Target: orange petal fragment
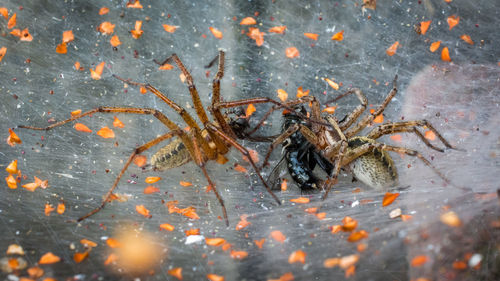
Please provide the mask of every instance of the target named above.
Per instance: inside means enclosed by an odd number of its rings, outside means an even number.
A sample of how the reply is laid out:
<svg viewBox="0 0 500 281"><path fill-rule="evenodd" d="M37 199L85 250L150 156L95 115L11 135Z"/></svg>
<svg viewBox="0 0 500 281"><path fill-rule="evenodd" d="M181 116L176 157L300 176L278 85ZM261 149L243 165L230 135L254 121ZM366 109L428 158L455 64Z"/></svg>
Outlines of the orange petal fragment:
<svg viewBox="0 0 500 281"><path fill-rule="evenodd" d="M192 184L191 182L184 181L180 181L180 182L179 184L184 187L188 187L193 185Z"/></svg>
<svg viewBox="0 0 500 281"><path fill-rule="evenodd" d="M296 203L302 204L309 203L310 201L310 199L305 197L297 197L299 198L290 199L291 202Z"/></svg>
<svg viewBox="0 0 500 281"><path fill-rule="evenodd" d="M120 120L115 116L114 117L113 126L116 127L120 128L124 128L124 125L122 121Z"/></svg>
<svg viewBox="0 0 500 281"><path fill-rule="evenodd" d="M173 225L166 223L162 224L161 223L160 228L168 231L172 231L176 228Z"/></svg>
<svg viewBox="0 0 500 281"><path fill-rule="evenodd" d="M145 180L146 183L151 184L158 182L160 179L161 181L161 177L147 177Z"/></svg>
<svg viewBox="0 0 500 281"><path fill-rule="evenodd" d="M258 163L259 161L259 156L257 151L252 149L247 149L250 155L251 160L255 163ZM245 156L243 156L243 160L247 162L249 162L249 159Z"/></svg>
<svg viewBox="0 0 500 281"><path fill-rule="evenodd" d="M109 255L106 259L104 263L104 265L108 265L112 263L113 263L118 260L118 255L117 255L113 253Z"/></svg>
<svg viewBox="0 0 500 281"><path fill-rule="evenodd" d="M173 276L179 280L183 280L182 273L182 268L180 267L176 267L178 268L174 268L167 271L168 274L172 276Z"/></svg>
<svg viewBox="0 0 500 281"><path fill-rule="evenodd" d="M141 167L145 166L147 163L147 157L143 155L136 155L134 158L133 162L136 166ZM155 183L153 182L147 182L146 180L146 183ZM158 178L156 177L151 177L154 178Z"/></svg>
<svg viewBox="0 0 500 281"><path fill-rule="evenodd" d="M426 131L424 135L426 139L431 140L435 140L436 136L434 132L430 130L429 130L427 131Z"/></svg>
<svg viewBox="0 0 500 281"><path fill-rule="evenodd" d="M195 208L193 207L190 207L182 209L178 212L185 216L192 219L199 219L199 217L195 211Z"/></svg>
<svg viewBox="0 0 500 281"><path fill-rule="evenodd" d="M7 185L10 189L17 189L18 185L17 187L17 182L15 177L11 174L9 174L9 176L5 178Z"/></svg>
<svg viewBox="0 0 500 281"><path fill-rule="evenodd" d="M69 31L64 31L63 34L62 42L64 43L68 43L74 40L74 35L72 30L67 30Z"/></svg>
<svg viewBox="0 0 500 281"><path fill-rule="evenodd" d="M217 29L213 27L209 27L209 29L215 38L220 39L224 38L223 37L223 36L222 32Z"/></svg>
<svg viewBox="0 0 500 281"><path fill-rule="evenodd" d="M230 254L231 258L240 260L244 259L248 256L248 252L241 250L242 251L231 250Z"/></svg>
<svg viewBox="0 0 500 281"><path fill-rule="evenodd" d="M316 41L317 40L319 35L315 33L304 33L304 36L308 38Z"/></svg>
<svg viewBox="0 0 500 281"><path fill-rule="evenodd" d="M400 194L398 193L393 193L387 192L384 197L382 202L382 206L384 207L389 205L393 203L395 200Z"/></svg>
<svg viewBox="0 0 500 281"><path fill-rule="evenodd" d="M341 31L335 34L331 37L331 40L338 41L342 41L344 37L344 30L341 30Z"/></svg>
<svg viewBox="0 0 500 281"><path fill-rule="evenodd" d="M17 23L17 15L15 12L8 21L7 26L8 29L12 29Z"/></svg>
<svg viewBox="0 0 500 281"><path fill-rule="evenodd" d="M384 119L384 118L383 114L380 114L374 118L373 121L375 123L383 123Z"/></svg>
<svg viewBox="0 0 500 281"><path fill-rule="evenodd" d="M17 160L18 159L14 160L7 166L5 170L10 174L16 174L18 170L17 167Z"/></svg>
<svg viewBox="0 0 500 281"><path fill-rule="evenodd" d="M346 269L356 264L359 260L359 255L355 254L353 255L345 256L340 258L339 265L342 269Z"/></svg>
<svg viewBox="0 0 500 281"><path fill-rule="evenodd" d="M129 8L133 8L142 9L143 7L140 2L141 1L137 0L133 3L131 1L126 4L126 7Z"/></svg>
<svg viewBox="0 0 500 281"><path fill-rule="evenodd" d="M100 79L104 69L105 63L106 62L101 62L100 64L96 66L95 71L94 70L90 68L91 76L94 80L98 80Z"/></svg>
<svg viewBox="0 0 500 281"><path fill-rule="evenodd" d="M460 36L461 39L467 43L471 45L474 45L474 43L469 35L465 34L464 34Z"/></svg>
<svg viewBox="0 0 500 281"><path fill-rule="evenodd" d="M462 223L459 217L455 212L451 211L448 212L443 214L440 217L441 222L442 222L447 225L453 227L458 227L462 225Z"/></svg>
<svg viewBox="0 0 500 281"><path fill-rule="evenodd" d="M324 112L325 112L329 114L333 114L335 111L337 107L338 106L330 106L325 108L321 111Z"/></svg>
<svg viewBox="0 0 500 281"><path fill-rule="evenodd" d="M295 278L293 274L294 273L288 272L284 274L279 277L279 279L269 279L266 281L293 281Z"/></svg>
<svg viewBox="0 0 500 281"><path fill-rule="evenodd" d="M81 65L79 61L76 61L74 64L75 71L76 70L83 70L83 66L82 68ZM81 111L80 112L81 114Z"/></svg>
<svg viewBox="0 0 500 281"><path fill-rule="evenodd" d="M44 273L44 270L39 267L32 267L27 270L27 271L30 277L36 279L42 277ZM22 279L21 277L20 281L24 281ZM30 278L29 280L31 280Z"/></svg>
<svg viewBox="0 0 500 281"><path fill-rule="evenodd" d="M353 231L349 237L348 237L347 241L350 242L356 242L360 240L368 237L369 236L368 232L364 230L359 230L361 231L354 232Z"/></svg>
<svg viewBox="0 0 500 281"><path fill-rule="evenodd" d="M109 8L105 7L101 7L99 11L99 15L104 15L108 13L109 12Z"/></svg>
<svg viewBox="0 0 500 281"><path fill-rule="evenodd" d="M236 230L240 230L247 227L248 226L252 224L246 220L247 216L246 214L245 216L245 214L240 216L240 220L236 226L235 228Z"/></svg>
<svg viewBox="0 0 500 281"><path fill-rule="evenodd" d="M273 231L272 230L271 234L270 234L273 239L278 242L283 243L285 242L286 238L286 237L281 231L277 230Z"/></svg>
<svg viewBox="0 0 500 281"><path fill-rule="evenodd" d="M280 190L283 192L287 190L287 180L285 179L283 179L281 183Z"/></svg>
<svg viewBox="0 0 500 281"><path fill-rule="evenodd" d="M459 23L460 17L456 16L457 15L452 15L447 18L447 22L449 26L449 30L451 30L453 28Z"/></svg>
<svg viewBox="0 0 500 281"><path fill-rule="evenodd" d="M262 249L263 245L266 240L267 239L263 238L259 240L254 240L255 245L260 249Z"/></svg>
<svg viewBox="0 0 500 281"><path fill-rule="evenodd" d="M142 25L142 21L136 21L135 24L134 29L130 31L133 37L133 38L138 39L141 37L144 31L142 29L141 31Z"/></svg>
<svg viewBox="0 0 500 281"><path fill-rule="evenodd" d="M279 99L283 102L285 102L286 101L288 97L288 93L284 90L282 89L278 89L277 91L277 95Z"/></svg>
<svg viewBox="0 0 500 281"><path fill-rule="evenodd" d="M167 25L169 24L164 24L162 25L165 31L170 33L174 33L178 27L179 26Z"/></svg>
<svg viewBox="0 0 500 281"><path fill-rule="evenodd" d="M67 46L65 42L62 43L57 45L56 50L57 53L62 54L66 54L67 52Z"/></svg>
<svg viewBox="0 0 500 281"><path fill-rule="evenodd" d="M326 268L332 268L338 265L339 265L341 259L339 258L329 258L324 260L323 265Z"/></svg>
<svg viewBox="0 0 500 281"><path fill-rule="evenodd" d="M247 173L247 169L242 166L238 164L235 164L234 169L239 172L243 173Z"/></svg>
<svg viewBox="0 0 500 281"><path fill-rule="evenodd" d="M41 257L39 261L39 264L51 264L56 263L60 261L60 257L57 256L50 252L48 252Z"/></svg>
<svg viewBox="0 0 500 281"><path fill-rule="evenodd" d="M299 250L292 252L289 257L288 261L291 265L293 263L300 262L303 264L305 264L305 261L307 254L303 251L299 249Z"/></svg>
<svg viewBox="0 0 500 281"><path fill-rule="evenodd" d="M80 109L76 110L75 110L70 113L72 117L75 116L77 116L81 114L82 112L82 110Z"/></svg>
<svg viewBox="0 0 500 281"><path fill-rule="evenodd" d="M47 203L48 204L45 204L44 212L45 216L50 216L50 213L54 211L55 209L52 205Z"/></svg>
<svg viewBox="0 0 500 281"><path fill-rule="evenodd" d="M115 25L111 23L106 21L107 22L102 22L99 27L99 31L104 34L109 35L111 35L114 31Z"/></svg>
<svg viewBox="0 0 500 281"><path fill-rule="evenodd" d="M151 218L152 216L147 208L143 205L136 205L136 211L140 214L144 216L144 217Z"/></svg>
<svg viewBox="0 0 500 281"><path fill-rule="evenodd" d="M110 44L114 47L116 47L122 44L120 40L119 39L118 35L113 35L110 40Z"/></svg>
<svg viewBox="0 0 500 281"><path fill-rule="evenodd" d="M9 128L9 135L7 139L7 144L13 147L17 144L21 144L22 142L20 138L18 136L13 130Z"/></svg>
<svg viewBox="0 0 500 281"><path fill-rule="evenodd" d="M246 116L248 117L252 115L256 110L255 106L252 104L248 104L246 111Z"/></svg>
<svg viewBox="0 0 500 281"><path fill-rule="evenodd" d="M357 227L358 223L357 220L354 219L348 216L346 216L342 221L343 225L342 226L342 230L348 232L353 230Z"/></svg>
<svg viewBox="0 0 500 281"><path fill-rule="evenodd" d="M121 243L117 240L113 238L109 238L106 240L106 244L111 248L118 248L122 246Z"/></svg>
<svg viewBox="0 0 500 281"><path fill-rule="evenodd" d="M6 53L7 49L6 47L2 47L1 49L0 47L0 62L1 62Z"/></svg>
<svg viewBox="0 0 500 281"><path fill-rule="evenodd" d="M207 245L212 246L220 246L227 242L226 241L226 240L222 238L206 238L205 241Z"/></svg>
<svg viewBox="0 0 500 281"><path fill-rule="evenodd" d="M300 54L297 48L295 47L288 47L290 48L286 48L285 53L286 57L291 58L295 58L300 56Z"/></svg>
<svg viewBox="0 0 500 281"><path fill-rule="evenodd" d="M444 47L442 50L441 55L441 59L444 61L451 62L451 59L449 53L448 47Z"/></svg>
<svg viewBox="0 0 500 281"><path fill-rule="evenodd" d="M114 138L115 136L115 135L112 129L111 129L106 126L102 128L97 132L97 135L101 136L103 138Z"/></svg>
<svg viewBox="0 0 500 281"><path fill-rule="evenodd" d="M159 67L159 70L170 70L174 68L174 66L170 64L166 63L162 65Z"/></svg>
<svg viewBox="0 0 500 281"><path fill-rule="evenodd" d="M425 21L420 23L420 34L424 36L427 31L432 21Z"/></svg>
<svg viewBox="0 0 500 281"><path fill-rule="evenodd" d="M78 252L74 254L73 259L76 263L79 263L86 259L89 255L89 253L87 250L86 252L80 253Z"/></svg>
<svg viewBox="0 0 500 281"><path fill-rule="evenodd" d="M264 42L264 37L265 33L260 31L259 28L251 27L249 27L249 31L247 34L250 38L256 41L256 45L258 46L262 46Z"/></svg>
<svg viewBox="0 0 500 281"><path fill-rule="evenodd" d="M147 186L143 191L144 194L151 194L155 193L160 192L160 189L154 186Z"/></svg>
<svg viewBox="0 0 500 281"><path fill-rule="evenodd" d="M41 180L36 177L35 178L35 182L29 183L21 186L24 188L25 188L30 191L33 192L39 187L40 187L41 181Z"/></svg>
<svg viewBox="0 0 500 281"><path fill-rule="evenodd" d="M332 89L338 90L339 88L339 84L335 82L328 78L324 78L324 81L326 81L330 87L334 88Z"/></svg>
<svg viewBox="0 0 500 281"><path fill-rule="evenodd" d="M402 140L402 136L399 134L394 135L390 136L390 139L397 142L401 142Z"/></svg>
<svg viewBox="0 0 500 281"><path fill-rule="evenodd" d="M88 247L92 248L97 246L98 245L97 243L90 240L84 238L84 239L79 240L81 241L79 242L86 247Z"/></svg>
<svg viewBox="0 0 500 281"><path fill-rule="evenodd" d="M251 17L246 17L241 20L240 25L253 25L257 23L255 19Z"/></svg>
<svg viewBox="0 0 500 281"><path fill-rule="evenodd" d="M311 90L308 90L304 91L302 86L301 86L297 88L297 92L296 96L297 98L301 98L305 96L308 96L310 91Z"/></svg>
<svg viewBox="0 0 500 281"><path fill-rule="evenodd" d="M58 214L62 214L64 213L66 208L64 203L59 203L57 207L56 211Z"/></svg>
<svg viewBox="0 0 500 281"><path fill-rule="evenodd" d="M441 43L441 41L435 41L437 42L433 42L430 46L430 48L429 48L431 52L435 52L439 47Z"/></svg>
<svg viewBox="0 0 500 281"><path fill-rule="evenodd" d="M270 33L274 33L283 34L286 29L286 26L277 26L273 27L268 30Z"/></svg>
<svg viewBox="0 0 500 281"><path fill-rule="evenodd" d="M389 56L393 56L396 52L396 51L399 46L399 42L397 40L396 42L392 44L389 48L386 49L386 54Z"/></svg>
<svg viewBox="0 0 500 281"><path fill-rule="evenodd" d="M207 274L206 277L211 281L224 281L225 279L224 277L219 275L213 274Z"/></svg>
<svg viewBox="0 0 500 281"><path fill-rule="evenodd" d="M8 12L7 8L3 7L0 7L0 15L1 15L6 19L8 19Z"/></svg>
<svg viewBox="0 0 500 281"><path fill-rule="evenodd" d="M414 267L419 267L423 265L428 262L429 258L427 256L423 255L419 255L419 256L414 257L411 262L411 266Z"/></svg>
<svg viewBox="0 0 500 281"><path fill-rule="evenodd" d="M194 229L189 229L184 231L186 235L186 236L195 235L199 235L200 233L200 229L198 228Z"/></svg>
<svg viewBox="0 0 500 281"><path fill-rule="evenodd" d="M463 270L467 269L467 263L466 263L463 261L455 261L454 263L453 261L452 267L457 270Z"/></svg>

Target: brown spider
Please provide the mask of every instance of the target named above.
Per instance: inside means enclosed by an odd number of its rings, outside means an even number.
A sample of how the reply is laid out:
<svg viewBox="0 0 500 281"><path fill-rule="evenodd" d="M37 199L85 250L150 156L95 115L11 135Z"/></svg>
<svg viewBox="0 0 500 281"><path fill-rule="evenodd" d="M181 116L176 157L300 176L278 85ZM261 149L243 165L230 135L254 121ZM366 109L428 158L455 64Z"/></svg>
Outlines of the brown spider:
<svg viewBox="0 0 500 281"><path fill-rule="evenodd" d="M246 125L241 123L241 119L229 119L227 115L222 113L220 109L235 108L249 104L272 103L278 108L285 108L291 110L290 106L311 101L307 98L299 99L285 103L281 103L269 98L262 97L226 102L222 101L220 95L220 81L224 74L224 60L225 54L222 50L209 65L218 60L218 70L213 80L213 96L209 110L215 120L210 121L202 104L191 75L176 54L172 54L161 65L174 61L186 78L189 91L198 117L203 125L199 126L188 112L151 85L134 82L112 75L127 84L142 86L162 100L179 114L190 128L189 132L184 131L159 110L147 108L115 107L100 107L43 128L31 126L17 126L21 128L36 130L49 130L95 113L121 113L145 115L152 115L165 125L170 131L136 148L128 159L111 187L104 196L100 205L77 220L81 221L100 211L105 206L126 170L132 162L135 156L166 140L175 136L178 137L157 152L151 159L151 165L158 170L164 170L183 165L192 160L200 167L204 175L215 194L222 208L223 215L227 225L229 225L227 214L223 199L206 171L205 163L210 160L219 160L225 163L225 155L233 145L247 159L264 185L266 189L278 204L282 204L262 177L260 170L253 161L248 150L236 141L237 137L260 141L258 137L250 136L255 130L248 134L244 132ZM264 119L257 124L257 128L261 125Z"/></svg>
<svg viewBox="0 0 500 281"><path fill-rule="evenodd" d="M308 155L301 158L294 158L294 165L288 164L292 177L302 177L298 184L318 189L318 184L309 182L317 179L311 174L314 165L326 159L327 164L320 165L329 175L322 188L326 189L323 199L327 197L332 186L337 182L337 178L341 168L351 170L355 178L376 189L381 189L397 183L398 179L397 171L393 161L387 151L402 153L419 158L423 163L429 167L442 179L447 183L451 182L418 151L376 142L377 139L384 135L403 132L410 132L415 134L430 148L440 152L445 150L432 145L417 128L425 127L432 131L445 146L450 149L455 149L427 120L420 120L388 123L377 126L364 136L356 135L369 125L385 108L397 93L397 75L393 82L393 88L379 107L372 113L363 117L358 123L354 124L365 110L368 103L366 98L360 89L351 89L328 103L334 102L350 94L355 94L361 103L340 122L333 116L327 116L322 119L319 103L314 98L312 102L311 119L328 122L331 126L327 127L317 123L308 124L306 120L289 122L283 133L272 142L264 161L265 166L273 149L278 145L286 141L293 147L298 136L293 134L300 132L307 141L314 146L313 152L320 155ZM311 153L305 148L300 148L304 154ZM313 164L304 163L313 159ZM297 114L297 110L287 114ZM299 170L302 174L296 175Z"/></svg>

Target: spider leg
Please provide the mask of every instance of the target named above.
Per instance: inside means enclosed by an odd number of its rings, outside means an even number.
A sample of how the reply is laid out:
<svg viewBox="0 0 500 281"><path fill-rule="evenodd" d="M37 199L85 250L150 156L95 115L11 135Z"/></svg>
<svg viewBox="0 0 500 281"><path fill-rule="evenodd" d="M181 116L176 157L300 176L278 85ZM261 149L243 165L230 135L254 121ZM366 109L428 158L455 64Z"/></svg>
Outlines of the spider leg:
<svg viewBox="0 0 500 281"><path fill-rule="evenodd" d="M437 151L444 152L444 149L436 147L429 142L425 137L416 127L426 127L435 134L438 138L447 148L454 149L454 147L426 120L416 120L414 121L410 121L389 123L378 126L368 133L366 137L373 139L377 139L384 135L402 132L412 132L416 134L427 146Z"/></svg>
<svg viewBox="0 0 500 281"><path fill-rule="evenodd" d="M281 205L281 203L277 196L273 193L271 189L263 178L260 172L260 170L252 159L249 152L246 148L230 137L224 133L221 129L210 123L207 124L207 129L212 131L218 135L223 139L229 144L233 146L240 151L241 154L248 159L248 160L257 174L259 178L264 185L269 194L273 197L278 204Z"/></svg>
<svg viewBox="0 0 500 281"><path fill-rule="evenodd" d="M286 131L281 134L273 141L269 147L261 167L262 168L268 165L268 161L270 156L272 152L276 147L277 146L281 144L288 138L293 134L299 130L300 128L298 124L293 124L295 125L290 126Z"/></svg>
<svg viewBox="0 0 500 281"><path fill-rule="evenodd" d="M326 102L327 104L330 103L335 102L344 97L351 94L355 94L361 104L359 105L339 123L341 130L345 130L351 126L359 117L365 110L367 106L368 102L366 97L362 92L360 89L356 88L352 89L349 89L348 91L332 100Z"/></svg>
<svg viewBox="0 0 500 281"><path fill-rule="evenodd" d="M147 150L153 146L161 142L174 136L179 136L184 132L181 130L177 130L175 131L171 131L142 145L134 150L128 159L120 172L116 178L112 186L103 197L101 204L99 206L77 220L79 222L95 214L105 207L111 195L116 188L120 180L129 166L132 162L135 156Z"/></svg>

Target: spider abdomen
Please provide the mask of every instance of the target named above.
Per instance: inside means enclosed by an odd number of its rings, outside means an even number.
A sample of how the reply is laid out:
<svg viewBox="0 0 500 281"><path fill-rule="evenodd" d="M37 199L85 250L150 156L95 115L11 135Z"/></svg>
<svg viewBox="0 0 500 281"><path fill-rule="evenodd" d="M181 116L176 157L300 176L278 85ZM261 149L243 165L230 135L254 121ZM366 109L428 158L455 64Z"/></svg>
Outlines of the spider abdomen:
<svg viewBox="0 0 500 281"><path fill-rule="evenodd" d="M172 168L179 167L187 163L192 160L188 150L185 146L180 138L176 138L168 144L163 147L157 152L153 156L151 159L151 164L154 169L160 171L167 170Z"/></svg>
<svg viewBox="0 0 500 281"><path fill-rule="evenodd" d="M388 152L375 147L373 150L362 155L352 162L350 164L350 168L355 178L367 185L375 189L383 189L398 183L398 177L397 170L391 157ZM348 142L348 149L353 149L368 143L375 143L375 140L365 137L352 137Z"/></svg>

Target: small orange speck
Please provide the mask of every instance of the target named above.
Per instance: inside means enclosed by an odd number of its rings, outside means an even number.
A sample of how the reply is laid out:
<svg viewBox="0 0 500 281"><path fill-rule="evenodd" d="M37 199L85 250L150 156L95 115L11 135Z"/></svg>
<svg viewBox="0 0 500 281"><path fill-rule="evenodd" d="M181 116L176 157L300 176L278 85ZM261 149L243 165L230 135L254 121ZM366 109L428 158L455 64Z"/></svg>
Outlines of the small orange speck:
<svg viewBox="0 0 500 281"><path fill-rule="evenodd" d="M324 78L324 81L326 81L330 87L331 87L336 90L340 89L339 88L339 84L328 78Z"/></svg>
<svg viewBox="0 0 500 281"><path fill-rule="evenodd" d="M113 238L109 238L106 240L106 244L111 248L117 248L121 247L121 243L117 240Z"/></svg>
<svg viewBox="0 0 500 281"><path fill-rule="evenodd" d="M266 240L267 239L263 238L259 240L254 240L255 245L260 249L262 249L263 245Z"/></svg>
<svg viewBox="0 0 500 281"><path fill-rule="evenodd" d="M311 90L308 90L304 91L302 86L301 86L297 88L297 92L296 96L297 98L301 98L305 96L308 96L310 91Z"/></svg>
<svg viewBox="0 0 500 281"><path fill-rule="evenodd" d="M449 53L448 47L444 47L442 50L441 55L441 59L444 61L451 62L451 59Z"/></svg>
<svg viewBox="0 0 500 281"><path fill-rule="evenodd" d="M455 16L457 15L452 15L447 18L447 22L449 26L449 30L453 29L459 22L460 18L461 17Z"/></svg>
<svg viewBox="0 0 500 281"><path fill-rule="evenodd" d="M430 48L429 48L431 52L435 52L439 47L441 43L441 41L435 41L437 42L433 42L430 46Z"/></svg>
<svg viewBox="0 0 500 281"><path fill-rule="evenodd" d="M382 206L384 207L389 205L393 203L400 194L398 193L393 193L387 192L384 197L382 202Z"/></svg>
<svg viewBox="0 0 500 281"><path fill-rule="evenodd" d="M18 136L13 130L9 128L9 135L6 141L8 142L6 143L12 147L13 147L17 144L21 144L22 142L20 138Z"/></svg>
<svg viewBox="0 0 500 281"><path fill-rule="evenodd" d="M56 50L57 53L62 54L66 54L67 52L67 46L65 42L61 42L63 43L57 45Z"/></svg>
<svg viewBox="0 0 500 281"><path fill-rule="evenodd" d="M98 244L90 240L84 238L84 239L79 240L81 241L79 242L86 247L90 247L92 248L97 246Z"/></svg>
<svg viewBox="0 0 500 281"><path fill-rule="evenodd" d="M63 37L62 42L64 43L68 43L74 40L74 35L72 30L67 30L69 31L64 31L63 33Z"/></svg>
<svg viewBox="0 0 500 281"><path fill-rule="evenodd" d="M244 251L240 250L242 251L231 250L230 254L231 258L240 260L244 259L248 256L248 252Z"/></svg>
<svg viewBox="0 0 500 281"><path fill-rule="evenodd" d="M285 102L286 101L288 97L288 93L284 90L282 89L278 89L277 91L277 95L279 99L283 102Z"/></svg>
<svg viewBox="0 0 500 281"><path fill-rule="evenodd" d="M118 260L118 256L116 254L112 253L106 258L105 262L104 260L104 265L108 265Z"/></svg>
<svg viewBox="0 0 500 281"><path fill-rule="evenodd" d="M304 33L304 36L308 38L316 41L317 40L319 35L315 33Z"/></svg>
<svg viewBox="0 0 500 281"><path fill-rule="evenodd" d="M240 230L247 227L248 226L252 224L246 220L247 216L248 215L241 215L240 218L240 220L236 226L235 229L239 231Z"/></svg>
<svg viewBox="0 0 500 281"><path fill-rule="evenodd" d="M386 54L389 56L393 56L396 52L396 51L399 46L399 42L397 40L396 42L392 44L388 49L387 47Z"/></svg>
<svg viewBox="0 0 500 281"><path fill-rule="evenodd" d="M121 45L121 41L119 39L118 35L113 35L110 40L110 44L114 47L116 47L120 45Z"/></svg>
<svg viewBox="0 0 500 281"><path fill-rule="evenodd" d="M106 62L102 62L96 66L95 71L94 70L90 68L91 76L94 80L98 80L100 79L104 69L105 63Z"/></svg>
<svg viewBox="0 0 500 281"><path fill-rule="evenodd" d="M226 240L222 238L206 238L205 241L207 245L212 246L220 246L227 242L226 241Z"/></svg>
<svg viewBox="0 0 500 281"><path fill-rule="evenodd" d="M288 47L287 49L286 47L285 53L286 57L291 58L295 58L300 56L299 50L295 47Z"/></svg>
<svg viewBox="0 0 500 281"><path fill-rule="evenodd" d="M64 203L59 203L57 207L57 208L56 212L59 214L63 214L64 213L66 208Z"/></svg>
<svg viewBox="0 0 500 281"><path fill-rule="evenodd" d="M192 184L191 182L184 181L180 181L179 184L184 187L188 187L193 185Z"/></svg>
<svg viewBox="0 0 500 281"><path fill-rule="evenodd" d="M200 229L198 228L194 229L189 229L184 231L186 236L197 235L201 234L200 233Z"/></svg>
<svg viewBox="0 0 500 281"><path fill-rule="evenodd" d="M240 25L255 25L257 23L255 19L252 17L246 17L241 20Z"/></svg>
<svg viewBox="0 0 500 281"><path fill-rule="evenodd" d="M340 258L329 258L324 260L323 265L326 268L332 268L340 264Z"/></svg>
<svg viewBox="0 0 500 281"><path fill-rule="evenodd" d="M114 117L113 126L116 127L120 128L124 128L124 125L122 121L120 120L115 116Z"/></svg>
<svg viewBox="0 0 500 281"><path fill-rule="evenodd" d="M129 8L133 8L142 9L143 7L140 2L141 1L137 0L136 1L132 3L131 1L126 4L126 7Z"/></svg>
<svg viewBox="0 0 500 281"><path fill-rule="evenodd" d="M462 225L462 223L459 217L456 213L452 211L448 211L440 216L440 220L445 224L452 227L458 227Z"/></svg>
<svg viewBox="0 0 500 281"><path fill-rule="evenodd" d="M176 228L173 225L166 223L162 224L161 223L160 228L168 231L172 231Z"/></svg>
<svg viewBox="0 0 500 281"><path fill-rule="evenodd" d="M254 40L255 40L257 46L262 46L264 42L264 37L265 33L260 31L259 28L251 27L249 27L249 31L247 34L247 36Z"/></svg>
<svg viewBox="0 0 500 281"><path fill-rule="evenodd" d="M335 34L331 37L331 40L338 41L342 41L344 37L344 30L341 30L341 31Z"/></svg>
<svg viewBox="0 0 500 281"><path fill-rule="evenodd" d="M425 21L420 23L420 34L424 36L427 31L432 21Z"/></svg>
<svg viewBox="0 0 500 281"><path fill-rule="evenodd" d="M6 47L2 47L1 49L0 47L0 62L1 62L6 53L7 49Z"/></svg>
<svg viewBox="0 0 500 281"><path fill-rule="evenodd" d="M435 140L436 138L436 136L434 132L430 130L426 131L424 135L426 139L431 140Z"/></svg>
<svg viewBox="0 0 500 281"><path fill-rule="evenodd" d="M383 114L380 114L374 118L373 121L375 123L383 123L384 119L384 118Z"/></svg>
<svg viewBox="0 0 500 281"><path fill-rule="evenodd" d="M88 251L82 253L78 252L74 254L73 259L76 263L79 263L86 259L88 257L89 253Z"/></svg>
<svg viewBox="0 0 500 281"><path fill-rule="evenodd" d="M287 180L285 179L283 179L281 183L281 184L280 188L282 192L286 191L287 189Z"/></svg>
<svg viewBox="0 0 500 281"><path fill-rule="evenodd" d="M390 136L390 139L397 142L401 142L402 140L402 136L399 134L394 135Z"/></svg>
<svg viewBox="0 0 500 281"><path fill-rule="evenodd" d="M461 39L467 43L471 45L474 45L474 43L469 35L465 34L464 34L460 36Z"/></svg>
<svg viewBox="0 0 500 281"><path fill-rule="evenodd" d="M142 25L142 21L136 21L135 24L134 29L130 31L134 39L139 39L142 35L144 31L142 29L141 31Z"/></svg>
<svg viewBox="0 0 500 281"><path fill-rule="evenodd" d="M105 21L100 24L99 29L100 32L105 34L107 35L111 35L114 31L115 25L109 22Z"/></svg>
<svg viewBox="0 0 500 281"><path fill-rule="evenodd" d="M182 268L180 267L176 267L178 268L174 268L167 271L168 274L172 276L173 276L179 280L183 280L182 273Z"/></svg>
<svg viewBox="0 0 500 281"><path fill-rule="evenodd" d="M411 262L411 266L414 267L419 267L425 264L430 259L426 256L424 255L421 255L414 257Z"/></svg>
<svg viewBox="0 0 500 281"><path fill-rule="evenodd" d="M178 27L179 26L167 25L169 24L164 24L162 25L165 31L170 33L174 33Z"/></svg>
<svg viewBox="0 0 500 281"><path fill-rule="evenodd" d="M145 182L149 184L152 184L157 182L162 179L160 178L162 177L146 177Z"/></svg>
<svg viewBox="0 0 500 281"><path fill-rule="evenodd" d="M160 192L160 189L154 186L147 186L143 191L144 194L151 194L155 193Z"/></svg>
<svg viewBox="0 0 500 281"><path fill-rule="evenodd" d="M234 169L239 172L243 173L247 173L248 172L247 169L242 166L238 164L235 164Z"/></svg>
<svg viewBox="0 0 500 281"><path fill-rule="evenodd" d="M369 236L368 232L364 230L359 230L361 231L352 232L348 238L347 241L350 242L356 242L360 240L368 237Z"/></svg>
<svg viewBox="0 0 500 281"><path fill-rule="evenodd" d="M108 13L109 12L109 8L105 7L101 7L99 11L99 15L104 15Z"/></svg>
<svg viewBox="0 0 500 281"><path fill-rule="evenodd" d="M70 113L72 117L80 115L82 112L82 110L80 109L76 110L75 110Z"/></svg>
<svg viewBox="0 0 500 281"><path fill-rule="evenodd" d="M50 252L48 252L41 257L39 261L39 264L49 264L56 263L60 261L60 257L57 256Z"/></svg>
<svg viewBox="0 0 500 281"><path fill-rule="evenodd" d="M152 216L150 214L149 210L143 205L136 205L136 211L140 214L147 218L151 218Z"/></svg>
<svg viewBox="0 0 500 281"><path fill-rule="evenodd" d="M8 21L7 26L8 29L12 29L17 23L16 18L17 20L17 15L15 12Z"/></svg>
<svg viewBox="0 0 500 281"><path fill-rule="evenodd" d="M17 167L17 163L18 163L17 159L15 160L14 160L7 166L5 170L10 174L16 174L18 170Z"/></svg>
<svg viewBox="0 0 500 281"><path fill-rule="evenodd" d="M8 19L8 12L7 8L3 7L0 7L0 15L1 15L5 18L3 19Z"/></svg>
<svg viewBox="0 0 500 281"><path fill-rule="evenodd" d="M330 106L325 108L321 111L328 113L329 114L333 114L335 111L337 107L338 106Z"/></svg>
<svg viewBox="0 0 500 281"><path fill-rule="evenodd" d="M222 32L217 29L213 27L209 27L209 29L215 38L220 39L224 38L223 37L223 36Z"/></svg>
<svg viewBox="0 0 500 281"><path fill-rule="evenodd" d="M80 62L76 61L74 64L75 71L76 70L82 70Z"/></svg>
<svg viewBox="0 0 500 281"><path fill-rule="evenodd" d="M10 189L17 189L18 185L17 187L17 182L15 178L12 174L9 174L9 176L5 178L7 185Z"/></svg>
<svg viewBox="0 0 500 281"><path fill-rule="evenodd" d="M277 26L273 27L268 30L270 33L274 33L283 34L286 29L286 26Z"/></svg>
<svg viewBox="0 0 500 281"><path fill-rule="evenodd" d="M133 163L139 167L143 167L144 166L147 164L147 157L144 155L136 155L134 158ZM148 183L155 183L153 182L145 182Z"/></svg>
<svg viewBox="0 0 500 281"><path fill-rule="evenodd" d="M294 263L299 262L303 264L305 264L305 261L307 254L303 251L299 249L299 250L292 252L289 257L288 261L290 264Z"/></svg>
<svg viewBox="0 0 500 281"><path fill-rule="evenodd" d="M285 242L286 238L286 237L281 231L277 230L273 231L272 230L271 234L270 234L273 239L278 242L283 243Z"/></svg>
<svg viewBox="0 0 500 281"><path fill-rule="evenodd" d="M246 116L248 117L252 115L256 110L255 106L252 104L248 104L246 111Z"/></svg>
<svg viewBox="0 0 500 281"><path fill-rule="evenodd" d="M309 198L303 197L297 197L299 198L290 199L291 202L296 203L303 204L308 203L310 202Z"/></svg>
<svg viewBox="0 0 500 281"><path fill-rule="evenodd" d="M207 274L206 277L211 281L224 281L225 279L224 277L219 275L213 274Z"/></svg>
<svg viewBox="0 0 500 281"><path fill-rule="evenodd" d="M106 126L102 128L97 132L97 135L101 136L103 138L114 138L115 136L115 135L112 129L111 129Z"/></svg>

